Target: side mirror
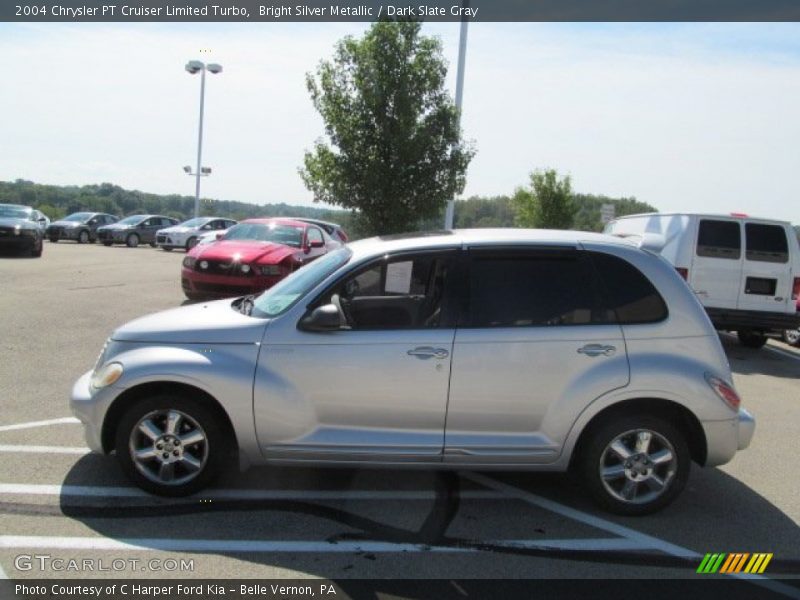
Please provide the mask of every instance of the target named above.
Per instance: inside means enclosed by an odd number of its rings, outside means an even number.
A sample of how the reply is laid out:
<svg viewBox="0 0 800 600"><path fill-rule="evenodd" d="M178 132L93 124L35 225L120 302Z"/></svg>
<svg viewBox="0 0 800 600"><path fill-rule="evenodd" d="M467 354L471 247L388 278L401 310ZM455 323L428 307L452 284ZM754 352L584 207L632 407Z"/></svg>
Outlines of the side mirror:
<svg viewBox="0 0 800 600"><path fill-rule="evenodd" d="M320 240L314 240L309 243L309 248L319 248L324 246L324 241Z"/></svg>
<svg viewBox="0 0 800 600"><path fill-rule="evenodd" d="M307 316L302 319L299 324L301 329L308 331L314 331L318 332L327 331L332 331L340 329L340 316L339 309L333 304L327 304L316 308Z"/></svg>
<svg viewBox="0 0 800 600"><path fill-rule="evenodd" d="M224 232L220 232L216 234L216 240L219 240L223 238L225 234Z"/></svg>

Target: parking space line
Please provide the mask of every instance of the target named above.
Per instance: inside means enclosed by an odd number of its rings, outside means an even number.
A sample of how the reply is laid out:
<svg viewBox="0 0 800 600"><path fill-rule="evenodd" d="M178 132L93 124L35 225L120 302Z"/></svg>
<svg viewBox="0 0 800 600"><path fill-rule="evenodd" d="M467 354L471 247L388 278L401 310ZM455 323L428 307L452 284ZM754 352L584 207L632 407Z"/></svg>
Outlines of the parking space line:
<svg viewBox="0 0 800 600"><path fill-rule="evenodd" d="M800 355L794 353L783 349L767 345L764 348L772 352L791 359L800 361Z"/></svg>
<svg viewBox="0 0 800 600"><path fill-rule="evenodd" d="M66 424L79 424L80 422L77 418L71 417L60 418L22 423L0 426L0 432L19 430L53 425Z"/></svg>
<svg viewBox="0 0 800 600"><path fill-rule="evenodd" d="M648 548L660 551L673 556L684 558L699 558L703 555L688 549L668 542L556 502L492 478L477 473L463 472L462 477L513 497L527 503L535 505L560 515L608 532L621 536ZM733 578L750 580L750 582L791 598L800 599L800 591L796 588L771 580L767 576L747 574L732 574Z"/></svg>
<svg viewBox="0 0 800 600"><path fill-rule="evenodd" d="M251 489L208 489L201 494L183 499L170 499L169 503L195 503L202 500L435 500L437 496L434 491L397 491L351 490L273 490ZM0 483L0 495L38 495L76 497L113 498L157 498L138 488L130 487L29 484ZM466 490L459 493L460 499L506 499L505 494L491 490Z"/></svg>
<svg viewBox="0 0 800 600"><path fill-rule="evenodd" d="M89 454L91 449L83 447L49 446L27 445L6 445L0 445L0 452L17 453L58 454Z"/></svg>

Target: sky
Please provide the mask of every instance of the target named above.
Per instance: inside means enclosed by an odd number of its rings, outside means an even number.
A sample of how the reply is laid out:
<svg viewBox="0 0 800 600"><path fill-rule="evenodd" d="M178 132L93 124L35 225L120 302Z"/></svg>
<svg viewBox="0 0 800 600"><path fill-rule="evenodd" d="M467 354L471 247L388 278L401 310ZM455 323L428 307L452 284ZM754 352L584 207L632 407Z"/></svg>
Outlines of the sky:
<svg viewBox="0 0 800 600"><path fill-rule="evenodd" d="M800 223L800 24L621 24L471 23L468 32L462 128L477 148L463 196L511 194L536 169L551 168L571 176L575 192L635 197L665 211L742 212ZM185 62L194 59L223 64L223 73L207 77L203 163L214 171L202 181L202 197L261 203L313 204L297 172L305 153L325 129L309 98L304 79L345 35L361 35L368 23L103 24L0 24L0 56L4 56L0 85L0 180L28 179L40 183L79 185L106 182L154 193L194 194L194 181L181 170L196 161L200 80L184 71ZM459 23L424 24L422 33L440 37L449 64L448 87L454 93Z"/></svg>

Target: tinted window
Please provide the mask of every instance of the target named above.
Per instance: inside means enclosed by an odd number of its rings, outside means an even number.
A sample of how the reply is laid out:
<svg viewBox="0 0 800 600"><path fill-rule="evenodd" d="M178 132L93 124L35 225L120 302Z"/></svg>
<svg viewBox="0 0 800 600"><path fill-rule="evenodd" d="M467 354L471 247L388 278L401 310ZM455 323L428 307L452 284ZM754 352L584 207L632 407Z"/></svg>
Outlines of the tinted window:
<svg viewBox="0 0 800 600"><path fill-rule="evenodd" d="M592 260L603 285L606 306L616 313L617 319L621 324L630 324L656 322L665 319L668 313L666 305L663 299L648 279L635 267L627 261L610 255L598 253L591 253Z"/></svg>
<svg viewBox="0 0 800 600"><path fill-rule="evenodd" d="M475 256L472 260L469 279L470 295L470 326L475 327L504 327L573 325L608 322L611 316L602 312L596 291L593 270L581 252L512 254L489 256Z"/></svg>
<svg viewBox="0 0 800 600"><path fill-rule="evenodd" d="M731 221L701 220L699 224L699 229L697 247L697 256L734 259L739 259L741 254L741 242L740 223Z"/></svg>
<svg viewBox="0 0 800 600"><path fill-rule="evenodd" d="M784 263L788 262L788 242L783 226L749 223L745 225L746 241L746 258L751 261L774 262Z"/></svg>

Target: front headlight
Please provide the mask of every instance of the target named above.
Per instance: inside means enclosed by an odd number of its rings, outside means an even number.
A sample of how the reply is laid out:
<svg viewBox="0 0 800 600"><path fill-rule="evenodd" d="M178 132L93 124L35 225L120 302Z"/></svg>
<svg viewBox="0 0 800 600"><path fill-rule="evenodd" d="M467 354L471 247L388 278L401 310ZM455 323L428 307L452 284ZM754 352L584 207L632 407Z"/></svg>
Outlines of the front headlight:
<svg viewBox="0 0 800 600"><path fill-rule="evenodd" d="M113 384L123 375L123 367L121 363L117 362L111 362L94 371L91 377L90 384L93 390L100 389Z"/></svg>

